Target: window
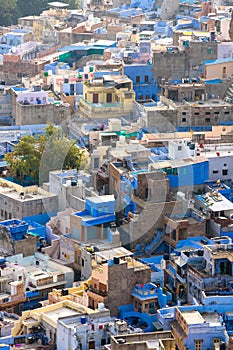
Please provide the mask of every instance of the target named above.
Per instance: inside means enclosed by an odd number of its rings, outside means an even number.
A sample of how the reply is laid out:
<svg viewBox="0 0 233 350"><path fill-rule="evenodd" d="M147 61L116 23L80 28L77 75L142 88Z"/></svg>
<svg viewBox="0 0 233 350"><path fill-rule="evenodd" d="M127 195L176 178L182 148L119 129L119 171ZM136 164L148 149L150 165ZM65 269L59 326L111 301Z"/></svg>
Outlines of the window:
<svg viewBox="0 0 233 350"><path fill-rule="evenodd" d="M210 123L210 118L205 118L205 122L208 123Z"/></svg>
<svg viewBox="0 0 233 350"><path fill-rule="evenodd" d="M194 115L199 115L199 112L195 112Z"/></svg>
<svg viewBox="0 0 233 350"><path fill-rule="evenodd" d="M140 76L136 76L136 83L139 83L140 81Z"/></svg>
<svg viewBox="0 0 233 350"><path fill-rule="evenodd" d="M149 78L148 75L145 75L144 79L146 84L147 83L149 82Z"/></svg>
<svg viewBox="0 0 233 350"><path fill-rule="evenodd" d="M229 111L225 111L227 112L224 112L224 114L230 114Z"/></svg>
<svg viewBox="0 0 233 350"><path fill-rule="evenodd" d="M101 346L107 345L106 344L106 339L104 338L102 339L101 340Z"/></svg>
<svg viewBox="0 0 233 350"><path fill-rule="evenodd" d="M213 113L216 114L218 115L219 113L219 111L216 111L216 112Z"/></svg>
<svg viewBox="0 0 233 350"><path fill-rule="evenodd" d="M146 100L150 100L150 96L148 95L146 95Z"/></svg>
<svg viewBox="0 0 233 350"><path fill-rule="evenodd" d="M213 170L213 174L218 174L218 170Z"/></svg>
<svg viewBox="0 0 233 350"><path fill-rule="evenodd" d="M178 146L178 151L181 151L182 150L182 146Z"/></svg>
<svg viewBox="0 0 233 350"><path fill-rule="evenodd" d="M210 112L207 112L204 114L209 115L210 115Z"/></svg>
<svg viewBox="0 0 233 350"><path fill-rule="evenodd" d="M202 346L203 340L202 339L198 339L196 340L195 341L195 350L202 350Z"/></svg>
<svg viewBox="0 0 233 350"><path fill-rule="evenodd" d="M97 93L94 93L93 96L93 103L98 103L99 99L97 98L99 97Z"/></svg>
<svg viewBox="0 0 233 350"><path fill-rule="evenodd" d="M84 265L84 259L82 259L82 268Z"/></svg>
<svg viewBox="0 0 233 350"><path fill-rule="evenodd" d="M182 112L182 115L186 115L186 112Z"/></svg>
<svg viewBox="0 0 233 350"><path fill-rule="evenodd" d="M227 71L226 73L226 67L223 67L222 72L222 78L226 78L227 74L226 75Z"/></svg>
<svg viewBox="0 0 233 350"><path fill-rule="evenodd" d="M213 349L215 349L215 344L220 344L220 339L218 338L214 338L213 341Z"/></svg>
<svg viewBox="0 0 233 350"><path fill-rule="evenodd" d="M182 118L182 122L186 122L186 118ZM179 147L180 147L180 146L179 145Z"/></svg>
<svg viewBox="0 0 233 350"><path fill-rule="evenodd" d="M112 101L112 93L107 93L106 100L107 103L111 103Z"/></svg>
<svg viewBox="0 0 233 350"><path fill-rule="evenodd" d="M4 214L2 208L1 211L1 216L2 218Z"/></svg>
<svg viewBox="0 0 233 350"><path fill-rule="evenodd" d="M228 170L227 169L223 169L222 172L223 177L224 176L228 175Z"/></svg>

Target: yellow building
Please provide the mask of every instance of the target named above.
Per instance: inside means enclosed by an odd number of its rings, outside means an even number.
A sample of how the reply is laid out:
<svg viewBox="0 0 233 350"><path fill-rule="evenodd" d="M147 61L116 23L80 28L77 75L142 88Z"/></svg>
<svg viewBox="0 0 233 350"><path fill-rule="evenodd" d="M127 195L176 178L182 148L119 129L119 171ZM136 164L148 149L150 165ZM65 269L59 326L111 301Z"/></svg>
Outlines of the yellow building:
<svg viewBox="0 0 233 350"><path fill-rule="evenodd" d="M80 286L76 287L68 288L64 290L53 289L53 291L48 294L48 301L50 305L61 301L65 301L68 300L79 304L87 307L88 305L88 296L86 292L88 288L92 283L91 277L90 279L80 283Z"/></svg>
<svg viewBox="0 0 233 350"><path fill-rule="evenodd" d="M133 111L133 104L135 100L135 93L133 89L133 83L128 77L119 75L105 75L99 79L93 79L91 82L87 81L84 83L83 90L83 97L81 98L79 107L80 111L80 116L90 118L108 118L125 117L130 115Z"/></svg>
<svg viewBox="0 0 233 350"><path fill-rule="evenodd" d="M90 317L103 316L109 316L109 310L105 309L101 310L93 310L89 308L71 301L65 300L52 305L50 305L33 310L29 310L22 313L22 315L19 320L15 323L11 333L13 337L21 336L27 338L27 335L31 335L35 330L40 328L44 330L44 334L49 340L52 344L56 343L57 333L57 325L60 318L70 317L74 317L82 315L86 315Z"/></svg>

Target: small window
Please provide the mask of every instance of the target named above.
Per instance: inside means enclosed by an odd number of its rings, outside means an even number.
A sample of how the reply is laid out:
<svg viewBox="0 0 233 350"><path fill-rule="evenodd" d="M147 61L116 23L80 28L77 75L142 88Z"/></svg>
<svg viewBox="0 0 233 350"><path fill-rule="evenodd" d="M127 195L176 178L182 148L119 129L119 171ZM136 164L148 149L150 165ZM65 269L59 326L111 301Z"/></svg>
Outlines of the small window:
<svg viewBox="0 0 233 350"><path fill-rule="evenodd" d="M213 174L218 174L218 170L213 170Z"/></svg>
<svg viewBox="0 0 233 350"><path fill-rule="evenodd" d="M149 82L149 78L148 75L145 75L144 79L146 84L147 83Z"/></svg>
<svg viewBox="0 0 233 350"><path fill-rule="evenodd" d="M226 67L223 67L223 74L227 73L226 72Z"/></svg>
<svg viewBox="0 0 233 350"><path fill-rule="evenodd" d="M182 112L182 115L186 115L186 112Z"/></svg>
<svg viewBox="0 0 233 350"><path fill-rule="evenodd" d="M82 259L82 267L84 267L84 259Z"/></svg>
<svg viewBox="0 0 233 350"><path fill-rule="evenodd" d="M182 146L178 146L178 151L181 151L182 150Z"/></svg>
<svg viewBox="0 0 233 350"><path fill-rule="evenodd" d="M96 93L94 93L93 96L93 103L98 103L99 101L99 95Z"/></svg>
<svg viewBox="0 0 233 350"><path fill-rule="evenodd" d="M223 169L222 172L223 177L224 176L228 175L228 170L227 169Z"/></svg>
<svg viewBox="0 0 233 350"><path fill-rule="evenodd" d="M140 76L136 76L136 83L139 83L140 81Z"/></svg>
<svg viewBox="0 0 233 350"><path fill-rule="evenodd" d="M107 345L106 344L106 339L104 338L102 339L101 340L101 346Z"/></svg>
<svg viewBox="0 0 233 350"><path fill-rule="evenodd" d="M146 95L146 100L150 100L150 96L148 95Z"/></svg>
<svg viewBox="0 0 233 350"><path fill-rule="evenodd" d="M186 122L186 118L182 118L182 122Z"/></svg>
<svg viewBox="0 0 233 350"><path fill-rule="evenodd" d="M209 112L204 113L207 115L208 115L212 114Z"/></svg>
<svg viewBox="0 0 233 350"><path fill-rule="evenodd" d="M225 111L227 112L224 112L224 114L230 114L229 111Z"/></svg>
<svg viewBox="0 0 233 350"><path fill-rule="evenodd" d="M107 103L111 103L112 101L112 93L107 93L106 100Z"/></svg>
<svg viewBox="0 0 233 350"><path fill-rule="evenodd" d="M199 112L195 112L194 115L199 115Z"/></svg>
<svg viewBox="0 0 233 350"><path fill-rule="evenodd" d="M218 344L220 344L220 339L218 338L214 338L213 341L213 345Z"/></svg>
<svg viewBox="0 0 233 350"><path fill-rule="evenodd" d="M217 115L219 114L219 111L217 111L215 112L213 113Z"/></svg>
<svg viewBox="0 0 233 350"><path fill-rule="evenodd" d="M205 118L205 122L208 123L210 123L210 118Z"/></svg>
<svg viewBox="0 0 233 350"><path fill-rule="evenodd" d="M202 350L202 346L203 340L201 339L197 340L195 340L195 350Z"/></svg>

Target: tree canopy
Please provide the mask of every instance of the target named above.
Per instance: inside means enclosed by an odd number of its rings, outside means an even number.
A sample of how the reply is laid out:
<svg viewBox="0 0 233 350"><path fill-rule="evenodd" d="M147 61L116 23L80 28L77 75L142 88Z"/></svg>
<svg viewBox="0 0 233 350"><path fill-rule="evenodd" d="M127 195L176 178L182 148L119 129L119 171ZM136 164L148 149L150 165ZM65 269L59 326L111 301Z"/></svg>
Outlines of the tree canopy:
<svg viewBox="0 0 233 350"><path fill-rule="evenodd" d="M10 175L14 176L16 179L23 180L25 176L30 176L36 184L41 184L48 181L49 177L49 171L56 170L79 169L85 167L87 160L85 150L78 148L74 141L67 138L64 134L62 130L51 125L46 126L45 135L35 136L31 136L27 135L22 137L13 152L6 154L4 159L7 161Z"/></svg>
<svg viewBox="0 0 233 350"><path fill-rule="evenodd" d="M0 0L0 26L4 25L6 26L14 24L18 24L17 23L18 18L31 15L40 15L41 12L49 8L48 4L52 0ZM69 4L69 9L74 9L78 8L78 4L79 4L77 0L65 0L61 2Z"/></svg>

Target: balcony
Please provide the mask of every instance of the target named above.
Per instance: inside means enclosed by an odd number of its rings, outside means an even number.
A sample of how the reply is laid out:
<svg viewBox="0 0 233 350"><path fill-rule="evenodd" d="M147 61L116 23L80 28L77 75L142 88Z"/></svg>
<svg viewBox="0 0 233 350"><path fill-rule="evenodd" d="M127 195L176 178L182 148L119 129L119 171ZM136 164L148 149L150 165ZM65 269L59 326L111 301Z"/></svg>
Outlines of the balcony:
<svg viewBox="0 0 233 350"><path fill-rule="evenodd" d="M17 304L26 300L25 294L15 295L12 296L12 295L6 293L6 294L1 293L0 296L0 307L7 307L12 305Z"/></svg>
<svg viewBox="0 0 233 350"><path fill-rule="evenodd" d="M107 297L108 293L106 290L99 290L91 286L90 286L88 290L88 292L91 292L95 294L99 294L98 295L103 297L103 298Z"/></svg>

